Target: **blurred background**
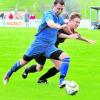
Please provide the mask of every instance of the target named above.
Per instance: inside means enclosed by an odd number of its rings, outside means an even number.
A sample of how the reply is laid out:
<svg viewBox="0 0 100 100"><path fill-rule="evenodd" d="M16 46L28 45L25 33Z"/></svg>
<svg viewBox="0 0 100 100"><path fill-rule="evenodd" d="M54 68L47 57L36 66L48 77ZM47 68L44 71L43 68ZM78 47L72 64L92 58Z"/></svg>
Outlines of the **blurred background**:
<svg viewBox="0 0 100 100"><path fill-rule="evenodd" d="M43 12L49 9L51 9L52 4L53 6L53 1L55 0L11 0L13 1L9 0L0 0L0 26L13 26L14 28L14 24L16 24L15 27L17 24L17 27L24 27L22 26L29 27L38 27L38 22L39 24L40 20L36 20L41 18ZM99 28L96 26L99 26L100 22L100 0L96 0L96 3L95 0L64 0L65 2L65 8L63 14L64 17L68 18L68 16L69 16L71 12L75 11L81 13L82 15L82 24L80 24L81 27L92 28L92 29ZM25 22L27 23L24 23Z"/></svg>

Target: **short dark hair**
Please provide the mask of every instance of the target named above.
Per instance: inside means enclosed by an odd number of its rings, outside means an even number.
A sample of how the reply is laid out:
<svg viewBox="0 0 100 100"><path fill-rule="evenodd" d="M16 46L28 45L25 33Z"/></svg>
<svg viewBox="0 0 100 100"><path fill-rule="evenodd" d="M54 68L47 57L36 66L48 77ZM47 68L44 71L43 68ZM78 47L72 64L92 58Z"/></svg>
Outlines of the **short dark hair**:
<svg viewBox="0 0 100 100"><path fill-rule="evenodd" d="M80 18L81 20L81 15L80 14L76 12L72 12L69 18L69 20L73 20L75 18Z"/></svg>
<svg viewBox="0 0 100 100"><path fill-rule="evenodd" d="M65 5L64 0L55 0L54 3L54 5L58 4L58 3L62 5Z"/></svg>

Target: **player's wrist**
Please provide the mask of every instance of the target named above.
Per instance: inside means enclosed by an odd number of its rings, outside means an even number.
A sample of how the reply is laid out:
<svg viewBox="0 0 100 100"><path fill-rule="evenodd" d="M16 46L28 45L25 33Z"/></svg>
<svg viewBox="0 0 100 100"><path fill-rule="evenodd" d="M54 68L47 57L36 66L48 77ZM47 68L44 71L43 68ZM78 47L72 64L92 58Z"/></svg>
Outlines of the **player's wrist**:
<svg viewBox="0 0 100 100"><path fill-rule="evenodd" d="M62 29L62 26L58 24L57 23L57 28L60 29Z"/></svg>

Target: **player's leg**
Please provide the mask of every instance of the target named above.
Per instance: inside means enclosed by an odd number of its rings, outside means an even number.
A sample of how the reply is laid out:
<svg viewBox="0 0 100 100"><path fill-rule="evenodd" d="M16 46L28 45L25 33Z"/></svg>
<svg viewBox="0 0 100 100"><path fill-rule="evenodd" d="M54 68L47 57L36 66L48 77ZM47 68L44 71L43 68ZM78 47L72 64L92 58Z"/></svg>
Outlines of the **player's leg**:
<svg viewBox="0 0 100 100"><path fill-rule="evenodd" d="M54 76L55 75L59 72L55 67L50 68L45 74L43 74L40 78L39 76L38 83L47 83L47 79Z"/></svg>
<svg viewBox="0 0 100 100"><path fill-rule="evenodd" d="M41 54L34 57L34 58L38 64L37 65L33 65L25 69L23 73L22 72L22 76L24 79L28 77L26 76L30 73L34 73L38 71L41 71L45 63L46 59L46 57L45 57Z"/></svg>
<svg viewBox="0 0 100 100"><path fill-rule="evenodd" d="M26 64L31 60L32 60L33 57L29 57L25 55L24 54L23 58L22 58L12 66L10 70L8 71L4 77L3 82L5 84L7 84L9 80L13 73L14 72L15 72L19 69Z"/></svg>
<svg viewBox="0 0 100 100"><path fill-rule="evenodd" d="M44 74L38 79L38 83L47 83L47 80L48 78L53 76L57 74L55 73L58 73L58 70L54 67L51 68ZM38 65L31 65L31 66L25 69L22 75L22 76L24 79L27 78L28 73L32 73L37 72L36 67ZM45 57L40 55L41 56L38 56L35 58L37 62L42 64L43 65L44 65L46 58ZM59 65L59 61L57 60L53 60L53 61L56 67L57 66ZM40 68L38 67L37 67L38 69Z"/></svg>
<svg viewBox="0 0 100 100"><path fill-rule="evenodd" d="M23 71L22 76L25 80L26 79L29 73L34 73L42 70L43 69L43 65L39 64L35 65L31 65L30 67L25 68L24 73Z"/></svg>
<svg viewBox="0 0 100 100"><path fill-rule="evenodd" d="M62 63L61 63L59 71L60 71L60 76L59 85L61 89L62 87L66 85L62 85L66 83L64 80L64 78L65 78L68 71L70 61L70 57L67 55L65 55L67 54L63 52L62 54L61 52L61 56L60 54L59 59L63 60L62 61Z"/></svg>
<svg viewBox="0 0 100 100"><path fill-rule="evenodd" d="M59 72L55 67L53 67L49 69L46 73L39 77L37 82L40 83L47 83L47 79L55 75ZM24 79L27 78L27 77L29 73L33 73L37 72L36 67L38 65L32 65L29 67L25 68L24 73L23 71L22 76Z"/></svg>
<svg viewBox="0 0 100 100"><path fill-rule="evenodd" d="M54 64L54 66L56 66L56 68L54 67L50 68L47 72L38 79L38 83L43 83L47 82L47 79L57 74L59 69L59 65L60 65L61 61L52 59L52 61ZM57 66L58 66L58 67L57 67Z"/></svg>
<svg viewBox="0 0 100 100"><path fill-rule="evenodd" d="M64 79L67 73L69 67L70 57L60 50L56 50L58 51L53 52L50 57L50 58L55 59L60 59L61 60L61 64L59 70L60 74L59 85L61 89L64 85L65 87L66 81L65 83Z"/></svg>
<svg viewBox="0 0 100 100"><path fill-rule="evenodd" d="M41 81L45 81L46 80L47 82L47 79L55 75L59 72L58 69L59 71L59 66L61 62L62 61L51 59L54 64L55 67L50 68L47 72L38 79L38 83L41 83Z"/></svg>
<svg viewBox="0 0 100 100"><path fill-rule="evenodd" d="M52 59L51 60L53 63L56 69L59 70L60 64L61 66L61 61L60 60L56 60Z"/></svg>
<svg viewBox="0 0 100 100"><path fill-rule="evenodd" d="M37 65L31 65L30 67L26 67L23 73L22 72L22 76L24 79L27 78L28 74L31 73L35 73L37 71L36 68Z"/></svg>

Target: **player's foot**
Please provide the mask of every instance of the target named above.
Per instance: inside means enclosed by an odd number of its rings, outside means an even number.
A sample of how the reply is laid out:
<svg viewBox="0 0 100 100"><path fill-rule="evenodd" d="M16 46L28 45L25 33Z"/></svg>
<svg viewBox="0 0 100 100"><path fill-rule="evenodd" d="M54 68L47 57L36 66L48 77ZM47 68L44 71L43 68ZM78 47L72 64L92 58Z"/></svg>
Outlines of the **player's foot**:
<svg viewBox="0 0 100 100"><path fill-rule="evenodd" d="M61 88L65 87L65 86L67 82L68 81L64 80L59 84L59 88Z"/></svg>
<svg viewBox="0 0 100 100"><path fill-rule="evenodd" d="M38 79L37 83L42 83L40 84L45 83L47 84L49 82L45 79Z"/></svg>
<svg viewBox="0 0 100 100"><path fill-rule="evenodd" d="M6 85L7 85L7 84L9 81L9 76L6 75L8 74L6 74L3 79L3 84Z"/></svg>
<svg viewBox="0 0 100 100"><path fill-rule="evenodd" d="M22 74L22 76L24 79L27 78L28 74L28 72L26 72L26 68Z"/></svg>

